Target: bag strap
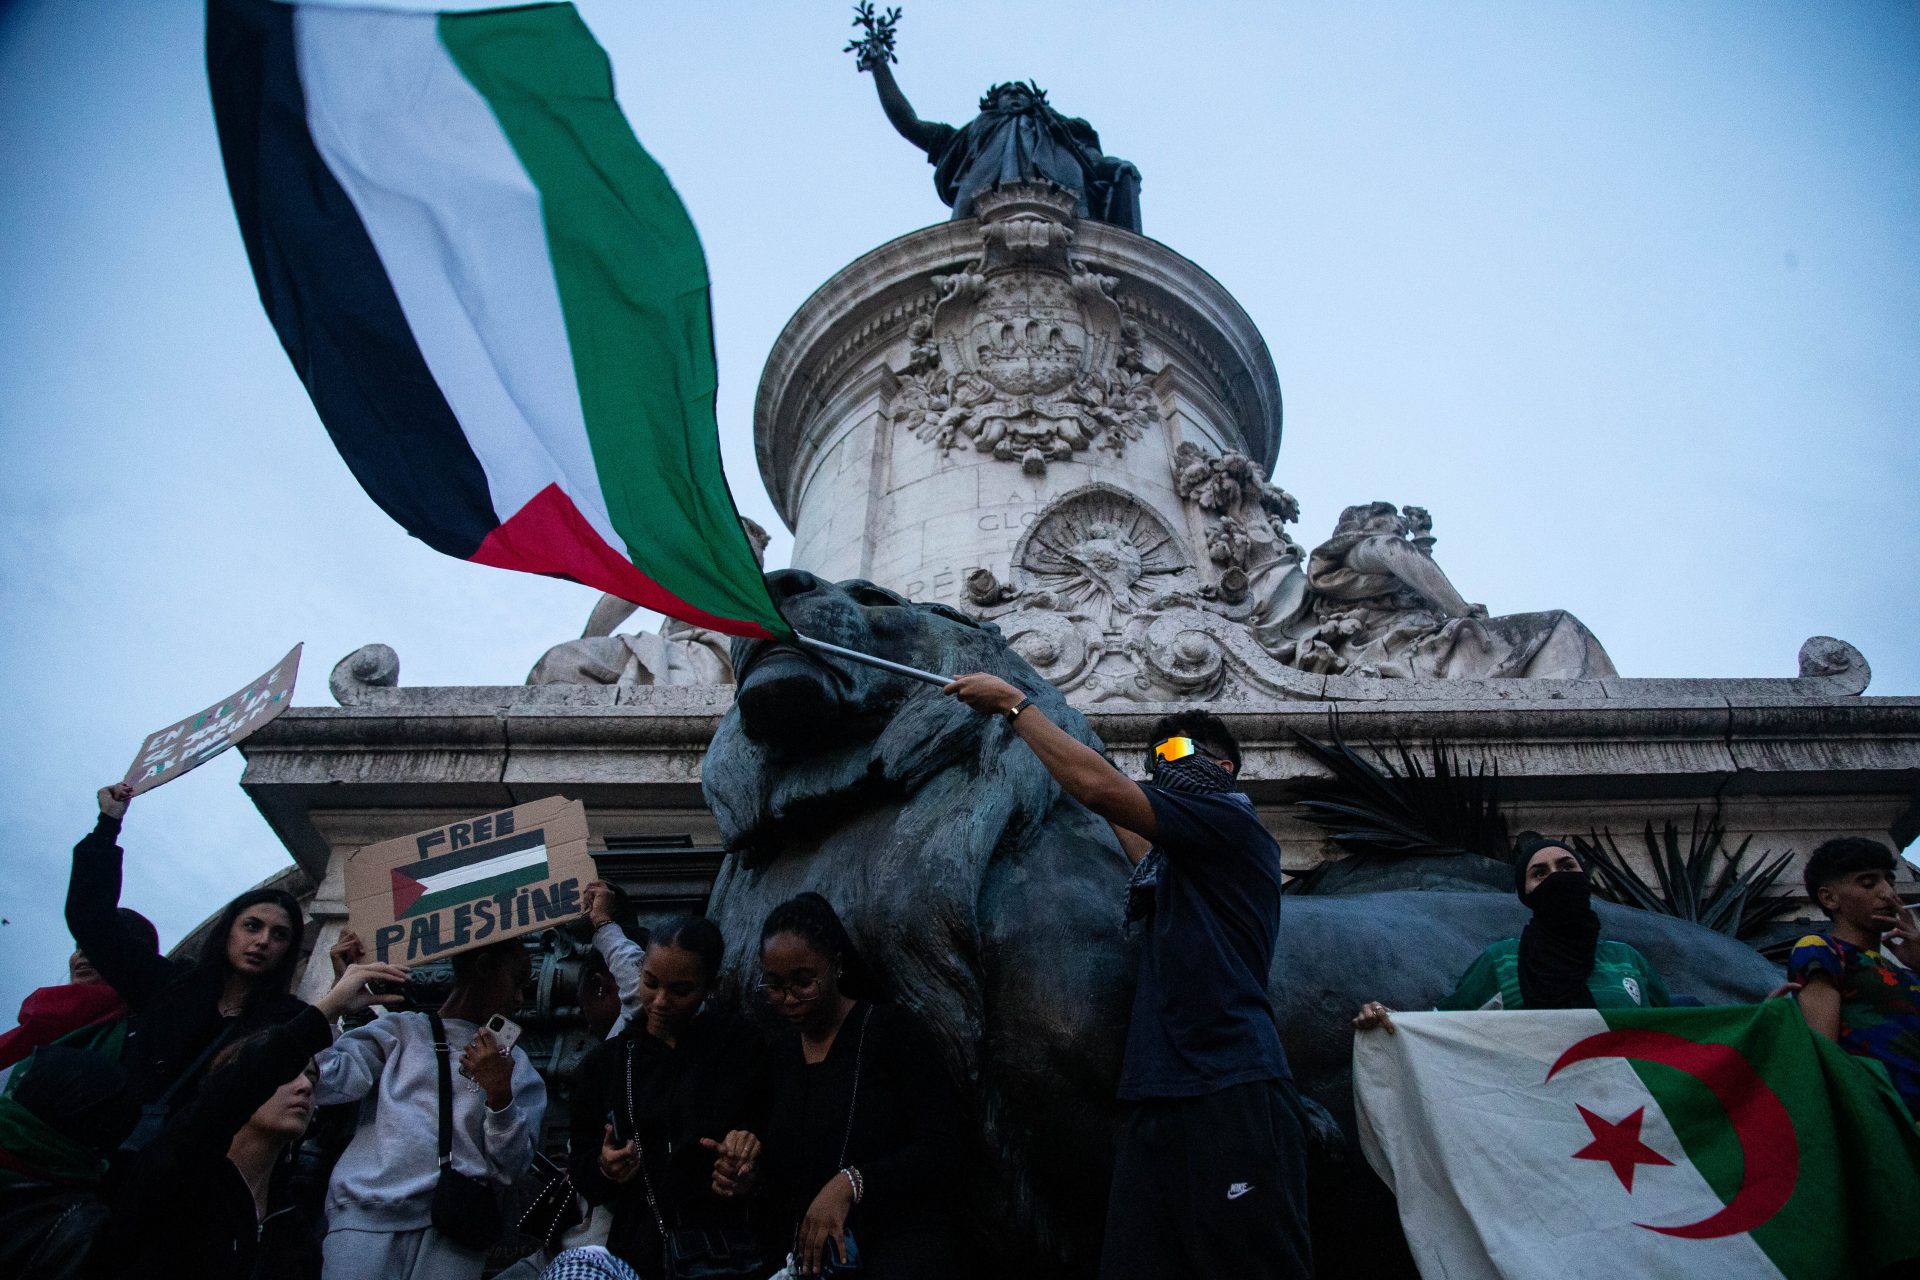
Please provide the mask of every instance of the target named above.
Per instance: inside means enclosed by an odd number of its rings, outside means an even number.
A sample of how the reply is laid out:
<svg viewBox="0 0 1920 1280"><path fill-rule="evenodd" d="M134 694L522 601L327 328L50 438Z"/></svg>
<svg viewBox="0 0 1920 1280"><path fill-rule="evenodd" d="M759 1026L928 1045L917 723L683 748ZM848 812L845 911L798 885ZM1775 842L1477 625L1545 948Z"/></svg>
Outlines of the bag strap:
<svg viewBox="0 0 1920 1280"><path fill-rule="evenodd" d="M442 1171L451 1169L452 1121L452 1090L449 1045L442 1020L437 1012L429 1012L427 1016L429 1020L437 1063L438 1107L437 1134L438 1164Z"/></svg>
<svg viewBox="0 0 1920 1280"><path fill-rule="evenodd" d="M845 1134L839 1158L836 1164L836 1169L845 1169L857 1104L865 1040L873 1006L869 1002L864 1009L856 1049L853 1079Z"/></svg>
<svg viewBox="0 0 1920 1280"><path fill-rule="evenodd" d="M847 1159L856 1111L866 1035L874 1006L868 1001L863 1010L856 1046L852 1087L850 1097L847 1122L840 1154L836 1164L836 1171L847 1168ZM793 1252L798 1253L799 1224L795 1224ZM840 1177L837 1171L833 1177Z"/></svg>
<svg viewBox="0 0 1920 1280"><path fill-rule="evenodd" d="M647 1166L645 1152L638 1129L634 1099L634 1043L630 1036L626 1043L625 1068L625 1096L628 1131L635 1147L637 1161L643 1184L644 1197L661 1238L663 1251L666 1247L669 1234L658 1204Z"/></svg>

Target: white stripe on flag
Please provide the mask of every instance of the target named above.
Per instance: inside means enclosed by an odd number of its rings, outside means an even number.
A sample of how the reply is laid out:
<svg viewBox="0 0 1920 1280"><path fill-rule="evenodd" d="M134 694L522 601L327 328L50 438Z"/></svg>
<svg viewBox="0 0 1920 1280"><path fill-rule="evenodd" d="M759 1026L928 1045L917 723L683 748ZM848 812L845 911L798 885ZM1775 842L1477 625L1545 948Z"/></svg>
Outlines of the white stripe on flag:
<svg viewBox="0 0 1920 1280"><path fill-rule="evenodd" d="M1705 1219L1723 1204L1690 1162L1658 1104L1627 1061L1616 1058L1581 1061L1544 1080L1565 1048L1608 1027L1594 1011L1502 1012L1395 1014L1396 1034L1377 1031L1356 1035L1353 1071L1361 1143L1369 1162L1395 1192L1405 1234L1424 1278L1500 1277L1504 1280L1617 1280L1628 1275L1745 1279L1781 1274L1748 1235L1705 1240L1675 1239L1634 1224L1677 1225ZM1645 1107L1640 1140L1674 1164L1636 1166L1630 1194L1605 1162L1572 1157L1594 1138L1577 1104L1614 1123Z"/></svg>
<svg viewBox="0 0 1920 1280"><path fill-rule="evenodd" d="M485 471L496 514L504 521L549 484L557 482L609 546L624 548L607 513L591 451L542 216L541 198L483 96L465 79L439 39L435 15L300 7L295 16L297 59L310 132L321 155L351 199L382 261L420 350Z"/></svg>
<svg viewBox="0 0 1920 1280"><path fill-rule="evenodd" d="M491 859L421 878L417 881L428 894L437 893L533 865L545 863L547 856L546 846L542 845L531 849L517 851Z"/></svg>

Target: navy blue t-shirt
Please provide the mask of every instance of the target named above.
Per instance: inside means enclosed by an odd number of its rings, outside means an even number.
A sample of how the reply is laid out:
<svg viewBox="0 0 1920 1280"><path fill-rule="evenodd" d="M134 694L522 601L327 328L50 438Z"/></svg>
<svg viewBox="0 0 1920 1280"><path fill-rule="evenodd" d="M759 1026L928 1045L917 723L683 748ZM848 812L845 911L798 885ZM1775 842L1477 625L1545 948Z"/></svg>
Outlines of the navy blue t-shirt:
<svg viewBox="0 0 1920 1280"><path fill-rule="evenodd" d="M1166 856L1140 961L1118 1096L1123 1100L1201 1096L1246 1082L1291 1078L1266 990L1279 925L1282 877L1280 847L1261 825L1250 800L1238 791L1206 795L1181 793L1141 784L1158 820L1157 848Z"/></svg>

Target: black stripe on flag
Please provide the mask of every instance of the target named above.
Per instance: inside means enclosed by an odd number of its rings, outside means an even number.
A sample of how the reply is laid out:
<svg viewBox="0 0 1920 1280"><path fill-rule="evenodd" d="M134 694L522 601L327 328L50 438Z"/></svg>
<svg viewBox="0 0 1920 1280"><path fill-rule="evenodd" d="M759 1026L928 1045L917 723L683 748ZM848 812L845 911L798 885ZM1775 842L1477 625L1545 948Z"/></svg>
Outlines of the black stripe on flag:
<svg viewBox="0 0 1920 1280"><path fill-rule="evenodd" d="M544 828L536 828L507 838L467 847L463 849L395 867L396 871L415 879L421 879L515 852L538 846L544 843Z"/></svg>
<svg viewBox="0 0 1920 1280"><path fill-rule="evenodd" d="M483 470L417 346L393 288L354 206L311 140L295 56L295 8L268 0L208 0L207 56L214 111L233 202L263 305L337 449L370 497L408 532L440 552L467 559L498 524Z"/></svg>

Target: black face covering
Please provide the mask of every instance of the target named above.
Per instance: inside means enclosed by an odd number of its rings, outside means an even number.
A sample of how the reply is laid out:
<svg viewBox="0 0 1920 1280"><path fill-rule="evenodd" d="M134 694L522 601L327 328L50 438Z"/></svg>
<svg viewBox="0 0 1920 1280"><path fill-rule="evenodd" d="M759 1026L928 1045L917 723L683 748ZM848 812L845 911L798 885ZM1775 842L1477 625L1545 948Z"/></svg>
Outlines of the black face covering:
<svg viewBox="0 0 1920 1280"><path fill-rule="evenodd" d="M1197 755L1191 755L1175 761L1161 761L1156 764L1152 780L1154 785L1167 790L1191 794L1214 794L1237 789L1233 774L1215 762Z"/></svg>
<svg viewBox="0 0 1920 1280"><path fill-rule="evenodd" d="M1533 918L1520 935L1517 976L1526 1009L1593 1008L1595 1003L1586 982L1593 969L1599 930L1599 919L1590 904L1590 884L1584 871L1555 871L1520 898L1533 910Z"/></svg>

